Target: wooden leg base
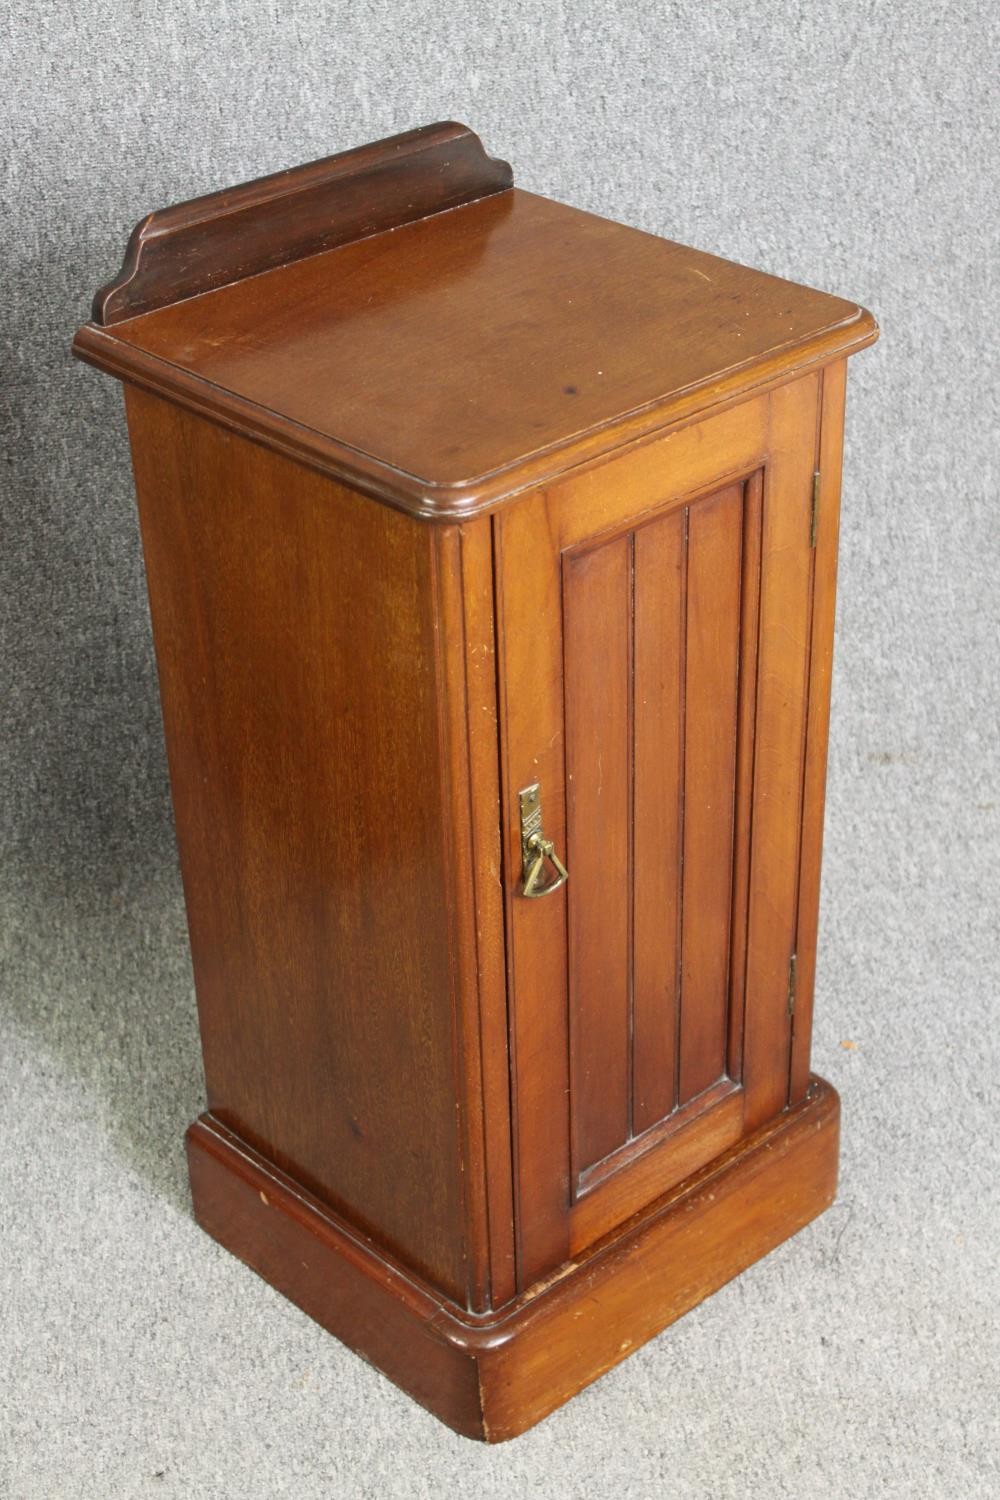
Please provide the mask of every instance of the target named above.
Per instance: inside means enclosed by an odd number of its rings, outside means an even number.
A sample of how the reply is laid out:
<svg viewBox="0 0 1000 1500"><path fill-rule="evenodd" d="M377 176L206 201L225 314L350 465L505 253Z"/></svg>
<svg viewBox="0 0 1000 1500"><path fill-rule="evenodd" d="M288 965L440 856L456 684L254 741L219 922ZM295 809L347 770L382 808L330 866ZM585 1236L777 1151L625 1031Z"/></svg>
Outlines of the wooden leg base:
<svg viewBox="0 0 1000 1500"><path fill-rule="evenodd" d="M207 1231L321 1324L455 1430L485 1441L503 1441L524 1431L815 1217L833 1201L837 1176L839 1100L831 1085L813 1077L805 1102L773 1121L689 1181L654 1203L592 1249L497 1312L478 1317L465 1312L383 1257L365 1238L287 1178L210 1115L201 1116L188 1131L188 1153L196 1217Z"/></svg>

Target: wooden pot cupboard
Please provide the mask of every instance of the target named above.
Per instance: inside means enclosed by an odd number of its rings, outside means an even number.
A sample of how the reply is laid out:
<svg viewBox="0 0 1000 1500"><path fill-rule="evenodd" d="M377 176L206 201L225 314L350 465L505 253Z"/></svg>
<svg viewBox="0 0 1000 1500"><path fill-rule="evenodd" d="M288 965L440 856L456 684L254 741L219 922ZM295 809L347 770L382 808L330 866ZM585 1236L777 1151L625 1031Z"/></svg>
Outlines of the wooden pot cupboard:
<svg viewBox="0 0 1000 1500"><path fill-rule="evenodd" d="M441 123L152 214L133 231L120 275L99 293L74 353L124 381L204 1054L208 1107L187 1135L195 1215L209 1233L458 1432L496 1442L520 1433L822 1211L835 1195L838 1097L809 1067L832 641L846 357L877 338L873 317L854 305L522 191L465 126Z"/></svg>

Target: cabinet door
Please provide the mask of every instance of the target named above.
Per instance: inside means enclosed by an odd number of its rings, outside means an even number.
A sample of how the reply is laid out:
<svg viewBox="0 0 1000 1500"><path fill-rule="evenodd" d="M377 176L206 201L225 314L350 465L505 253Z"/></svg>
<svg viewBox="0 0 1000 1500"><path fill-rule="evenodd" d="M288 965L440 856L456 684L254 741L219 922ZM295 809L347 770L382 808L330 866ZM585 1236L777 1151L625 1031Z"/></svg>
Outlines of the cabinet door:
<svg viewBox="0 0 1000 1500"><path fill-rule="evenodd" d="M525 499L497 518L497 564L519 1277L527 1286L714 1158L787 1104L790 1061L789 983L796 924L812 592L811 499L816 452L819 378L813 375ZM534 900L523 895L519 794L537 783L543 832L570 871L566 885Z"/></svg>

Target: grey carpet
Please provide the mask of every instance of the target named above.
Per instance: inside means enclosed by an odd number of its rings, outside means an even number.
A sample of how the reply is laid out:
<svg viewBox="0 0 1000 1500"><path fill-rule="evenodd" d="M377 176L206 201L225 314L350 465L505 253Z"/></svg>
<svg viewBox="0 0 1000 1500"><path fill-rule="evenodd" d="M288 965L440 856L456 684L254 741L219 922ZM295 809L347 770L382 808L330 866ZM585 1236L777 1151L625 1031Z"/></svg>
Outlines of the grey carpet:
<svg viewBox="0 0 1000 1500"><path fill-rule="evenodd" d="M781 1497L991 1497L999 1494L998 1365L998 574L996 323L996 8L988 3L703 4L373 4L81 0L2 7L0 97L4 111L2 507L2 1030L0 1052L0 1494L7 1500L310 1496ZM844 1150L841 1198L829 1214L519 1442L489 1451L454 1437L210 1242L190 1220L180 1135L201 1102L198 1045L120 402L114 383L68 361L67 345L95 287L117 267L129 226L149 208L436 118L465 118L530 188L865 302L881 317L883 342L853 363L815 1061L844 1095Z"/></svg>

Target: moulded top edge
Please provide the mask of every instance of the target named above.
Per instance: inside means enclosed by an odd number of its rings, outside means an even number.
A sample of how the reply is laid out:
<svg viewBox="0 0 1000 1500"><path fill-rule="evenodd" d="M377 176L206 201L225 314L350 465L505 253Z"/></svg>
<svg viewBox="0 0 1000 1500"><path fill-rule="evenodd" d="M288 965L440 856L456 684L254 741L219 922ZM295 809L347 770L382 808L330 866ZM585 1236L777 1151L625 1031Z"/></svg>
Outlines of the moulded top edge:
<svg viewBox="0 0 1000 1500"><path fill-rule="evenodd" d="M520 190L506 189L104 327L88 324L73 345L78 356L225 424L413 514L447 521L478 514L567 471L679 422L685 422L863 348L878 336L874 318L855 304Z"/></svg>

